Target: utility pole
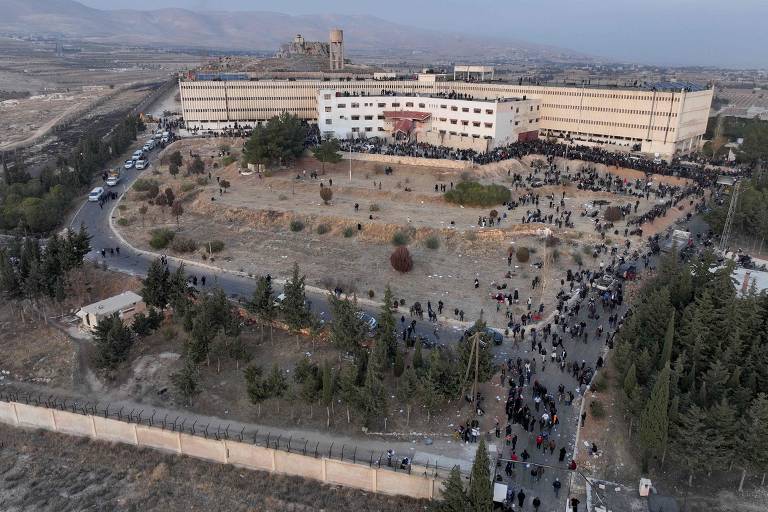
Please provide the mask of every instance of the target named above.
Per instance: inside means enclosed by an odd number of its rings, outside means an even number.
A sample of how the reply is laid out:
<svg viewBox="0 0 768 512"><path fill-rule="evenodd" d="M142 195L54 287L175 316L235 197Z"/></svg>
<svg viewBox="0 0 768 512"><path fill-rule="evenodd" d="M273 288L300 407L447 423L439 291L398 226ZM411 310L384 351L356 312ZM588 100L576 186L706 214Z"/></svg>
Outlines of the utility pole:
<svg viewBox="0 0 768 512"><path fill-rule="evenodd" d="M723 229L720 241L719 249L722 254L724 254L728 247L728 240L730 237L732 229L733 219L738 201L740 182L736 181L733 187L729 208Z"/></svg>
<svg viewBox="0 0 768 512"><path fill-rule="evenodd" d="M472 402L474 403L477 399L477 395L479 387L479 357L481 332L478 331L466 341L472 343L470 354L464 378L462 383L461 390L462 396L464 393L466 388L465 387L472 367L474 364L474 377L472 387Z"/></svg>

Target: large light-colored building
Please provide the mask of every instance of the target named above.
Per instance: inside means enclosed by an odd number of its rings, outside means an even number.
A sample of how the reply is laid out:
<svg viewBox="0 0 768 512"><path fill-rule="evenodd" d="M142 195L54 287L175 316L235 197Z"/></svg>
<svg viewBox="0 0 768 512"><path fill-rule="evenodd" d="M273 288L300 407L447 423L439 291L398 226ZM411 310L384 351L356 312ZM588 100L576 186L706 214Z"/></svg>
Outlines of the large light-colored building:
<svg viewBox="0 0 768 512"><path fill-rule="evenodd" d="M538 100L540 104L539 136L569 140L581 144L594 144L625 150L638 150L650 155L657 153L664 158L696 151L701 147L714 90L685 83L661 83L642 88L601 88L452 81L351 79L347 80L290 80L252 79L248 80L182 80L179 84L184 119L189 127L205 129L221 129L235 124L246 125L265 121L286 111L310 122L318 122L318 91L326 89L363 96L380 96L385 91L407 95L455 95L480 100L523 97Z"/></svg>
<svg viewBox="0 0 768 512"><path fill-rule="evenodd" d="M375 136L387 140L407 140L460 149L473 149L477 151L485 151L494 147L538 137L540 109L539 100L524 98L464 99L449 95L407 95L394 93L374 96L351 95L335 89L321 89L318 94L318 125L322 136L343 139Z"/></svg>

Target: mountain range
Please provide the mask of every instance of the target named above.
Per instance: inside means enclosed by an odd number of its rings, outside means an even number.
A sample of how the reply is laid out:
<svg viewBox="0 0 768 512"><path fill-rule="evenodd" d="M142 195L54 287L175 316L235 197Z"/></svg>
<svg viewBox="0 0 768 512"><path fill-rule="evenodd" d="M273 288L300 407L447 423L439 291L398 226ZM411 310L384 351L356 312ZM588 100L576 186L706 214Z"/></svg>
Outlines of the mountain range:
<svg viewBox="0 0 768 512"><path fill-rule="evenodd" d="M248 11L197 11L175 8L151 10L104 10L88 7L74 0L0 0L0 32L54 36L93 42L132 45L157 45L225 50L273 51L299 33L307 40L327 41L329 29L337 27L344 29L345 49L349 55L378 55L384 57L424 56L449 59L496 58L562 60L588 60L586 56L573 51L518 41L442 32L390 22L376 17L333 14L311 15L290 15L274 12Z"/></svg>

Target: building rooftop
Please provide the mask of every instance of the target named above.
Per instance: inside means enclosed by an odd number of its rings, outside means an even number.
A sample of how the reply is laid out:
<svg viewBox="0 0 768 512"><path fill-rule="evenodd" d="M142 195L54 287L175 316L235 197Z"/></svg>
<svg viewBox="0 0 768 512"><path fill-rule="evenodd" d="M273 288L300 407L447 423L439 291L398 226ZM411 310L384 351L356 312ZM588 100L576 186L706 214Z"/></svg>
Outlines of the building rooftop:
<svg viewBox="0 0 768 512"><path fill-rule="evenodd" d="M127 291L120 294L86 306L82 307L77 316L83 316L87 314L102 315L108 315L134 305L143 301L141 296L131 291Z"/></svg>

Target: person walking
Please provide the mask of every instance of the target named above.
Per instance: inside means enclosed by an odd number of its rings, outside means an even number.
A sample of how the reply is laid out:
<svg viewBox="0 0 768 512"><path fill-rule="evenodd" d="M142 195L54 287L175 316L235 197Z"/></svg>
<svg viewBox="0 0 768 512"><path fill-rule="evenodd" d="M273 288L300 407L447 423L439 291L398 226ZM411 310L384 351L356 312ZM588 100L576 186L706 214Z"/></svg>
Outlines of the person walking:
<svg viewBox="0 0 768 512"><path fill-rule="evenodd" d="M576 497L572 497L570 501L571 507L572 512L578 512L578 506L580 502Z"/></svg>
<svg viewBox="0 0 768 512"><path fill-rule="evenodd" d="M562 485L558 478L555 478L555 479L552 484L553 486L555 498L559 498L559 493Z"/></svg>
<svg viewBox="0 0 768 512"><path fill-rule="evenodd" d="M522 489L518 492L517 496L519 507L522 508L524 504L526 495L525 494L523 490Z"/></svg>
<svg viewBox="0 0 768 512"><path fill-rule="evenodd" d="M534 497L532 504L534 508L534 512L538 512L539 508L541 505L541 501L538 497Z"/></svg>

